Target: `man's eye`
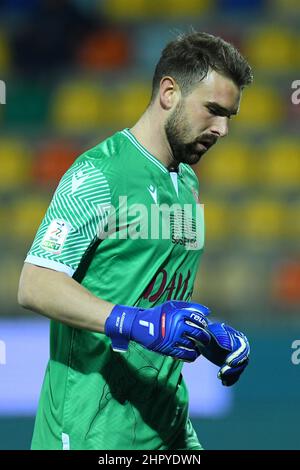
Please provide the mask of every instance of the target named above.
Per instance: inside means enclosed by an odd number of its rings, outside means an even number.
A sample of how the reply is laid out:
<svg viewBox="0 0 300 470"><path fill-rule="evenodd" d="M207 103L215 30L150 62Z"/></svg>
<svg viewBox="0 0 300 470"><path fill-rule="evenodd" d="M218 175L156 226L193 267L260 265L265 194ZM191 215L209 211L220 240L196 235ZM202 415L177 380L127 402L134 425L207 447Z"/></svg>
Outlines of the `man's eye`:
<svg viewBox="0 0 300 470"><path fill-rule="evenodd" d="M215 110L211 108L208 108L208 109L210 113L211 114L217 116L218 114L219 113Z"/></svg>
<svg viewBox="0 0 300 470"><path fill-rule="evenodd" d="M223 114L220 112L212 108L208 108L208 109L210 113L211 114L215 116L227 117L230 121L232 119L232 115L227 115Z"/></svg>

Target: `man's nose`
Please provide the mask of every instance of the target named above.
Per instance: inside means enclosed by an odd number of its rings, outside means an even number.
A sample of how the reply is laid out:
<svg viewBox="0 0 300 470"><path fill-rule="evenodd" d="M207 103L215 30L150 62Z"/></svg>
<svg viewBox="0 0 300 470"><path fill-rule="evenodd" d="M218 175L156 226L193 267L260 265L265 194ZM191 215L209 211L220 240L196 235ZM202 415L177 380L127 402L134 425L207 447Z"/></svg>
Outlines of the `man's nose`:
<svg viewBox="0 0 300 470"><path fill-rule="evenodd" d="M228 117L224 116L218 116L214 121L214 123L210 130L211 132L219 137L225 137L228 133Z"/></svg>

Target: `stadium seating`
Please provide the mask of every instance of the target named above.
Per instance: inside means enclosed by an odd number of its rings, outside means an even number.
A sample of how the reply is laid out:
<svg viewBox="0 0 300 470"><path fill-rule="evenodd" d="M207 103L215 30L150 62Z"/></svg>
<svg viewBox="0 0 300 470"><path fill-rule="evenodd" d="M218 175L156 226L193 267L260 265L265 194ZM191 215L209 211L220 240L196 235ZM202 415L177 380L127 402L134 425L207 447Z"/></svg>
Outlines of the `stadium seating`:
<svg viewBox="0 0 300 470"><path fill-rule="evenodd" d="M128 34L122 33L124 32L116 30L107 30L103 32L97 32L88 36L78 50L78 58L79 64L83 69L100 70L114 70L128 65L130 54L130 47Z"/></svg>
<svg viewBox="0 0 300 470"><path fill-rule="evenodd" d="M55 128L78 133L79 132L83 133L92 130L96 130L100 125L109 121L109 109L107 106L107 99L103 90L98 86L87 80L79 80L61 84L54 94L51 109L51 119Z"/></svg>
<svg viewBox="0 0 300 470"><path fill-rule="evenodd" d="M112 103L113 105L113 110L115 113L115 121L119 124L120 128L124 126L129 127L135 123L139 116L144 111L150 100L150 92L149 83L141 82L136 82L132 81L130 84L117 90L114 95Z"/></svg>
<svg viewBox="0 0 300 470"><path fill-rule="evenodd" d="M47 81L41 82L34 80L25 79L21 80L9 80L9 86L7 86L7 105L4 111L4 118L6 126L10 127L14 126L31 127L40 127L46 125L49 113L49 105L51 97L51 85Z"/></svg>
<svg viewBox="0 0 300 470"><path fill-rule="evenodd" d="M288 191L299 190L300 174L300 141L285 138L277 139L276 138L268 143L263 150L259 166L260 170L258 177L261 177L261 185L265 185L276 190L283 190Z"/></svg>
<svg viewBox="0 0 300 470"><path fill-rule="evenodd" d="M272 278L271 289L273 298L275 302L280 302L280 304L286 308L286 306L299 305L300 301L300 291L299 287L300 283L300 258L293 260L286 260L278 263L273 274Z"/></svg>
<svg viewBox="0 0 300 470"><path fill-rule="evenodd" d="M38 193L33 194L31 193L16 202L11 208L11 216L14 221L13 228L11 231L11 236L14 241L24 240L28 243L32 241L32 239L40 224L47 208L50 202L50 197L48 196L44 197Z"/></svg>
<svg viewBox="0 0 300 470"><path fill-rule="evenodd" d="M204 205L205 227L205 234L206 244L213 243L216 241L224 240L233 234L234 230L233 219L234 214L229 205L225 204L218 200L215 200L212 198L202 196L204 197L200 200Z"/></svg>
<svg viewBox="0 0 300 470"><path fill-rule="evenodd" d="M254 83L254 85L245 91L242 100L240 110L236 124L233 123L234 127L252 129L260 130L264 128L266 129L276 125L279 125L283 123L285 118L284 111L284 103L279 93L269 84L267 85Z"/></svg>
<svg viewBox="0 0 300 470"><path fill-rule="evenodd" d="M11 52L9 46L9 39L3 30L1 31L0 32L0 62L1 78L3 78L9 73L11 64Z"/></svg>
<svg viewBox="0 0 300 470"><path fill-rule="evenodd" d="M264 248L265 248L264 243L277 243L285 236L285 207L283 203L272 199L261 198L255 197L252 201L252 199L239 207L237 223L235 224L236 234L247 242L248 241L253 241Z"/></svg>
<svg viewBox="0 0 300 470"><path fill-rule="evenodd" d="M255 156L253 150L244 143L232 139L229 141L219 142L201 162L201 164L195 167L201 183L212 189L216 188L230 192L238 189L246 190L249 185L253 184L255 172Z"/></svg>
<svg viewBox="0 0 300 470"><path fill-rule="evenodd" d="M75 147L75 145L71 142L63 140L52 140L49 142L43 142L37 150L34 161L33 175L36 185L42 185L46 187L56 187L60 179L65 172L72 164L79 154L80 156L81 150Z"/></svg>
<svg viewBox="0 0 300 470"><path fill-rule="evenodd" d="M0 192L15 191L19 188L30 182L32 177L31 170L31 164L32 156L29 149L30 149L29 145L21 139L16 140L11 137L0 137L0 151L1 173Z"/></svg>
<svg viewBox="0 0 300 470"><path fill-rule="evenodd" d="M105 13L109 15L111 18L121 20L133 20L137 21L142 19L159 18L167 18L170 22L170 19L186 17L191 17L195 15L199 15L213 7L214 2L211 0L185 0L183 3L182 0L166 0L163 2L155 2L151 0L132 0L129 2L126 0L111 0L105 4Z"/></svg>
<svg viewBox="0 0 300 470"><path fill-rule="evenodd" d="M262 29L256 29L252 31L254 32L245 38L245 52L247 56L255 69L261 69L266 70L269 72L275 71L281 74L295 67L295 63L294 59L295 53L295 36L293 32L287 29L278 28L278 25L266 27L265 25Z"/></svg>

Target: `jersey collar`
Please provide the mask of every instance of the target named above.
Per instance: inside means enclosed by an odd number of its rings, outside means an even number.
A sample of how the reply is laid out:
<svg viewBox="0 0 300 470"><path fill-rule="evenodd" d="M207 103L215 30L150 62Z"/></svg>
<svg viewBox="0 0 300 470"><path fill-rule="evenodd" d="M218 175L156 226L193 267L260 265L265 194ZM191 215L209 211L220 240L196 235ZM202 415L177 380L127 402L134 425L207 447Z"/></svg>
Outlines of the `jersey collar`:
<svg viewBox="0 0 300 470"><path fill-rule="evenodd" d="M169 173L168 169L155 157L144 147L138 142L134 135L130 132L128 128L127 128L120 132L128 138L133 145L138 149L143 156L144 156L155 165L164 173Z"/></svg>

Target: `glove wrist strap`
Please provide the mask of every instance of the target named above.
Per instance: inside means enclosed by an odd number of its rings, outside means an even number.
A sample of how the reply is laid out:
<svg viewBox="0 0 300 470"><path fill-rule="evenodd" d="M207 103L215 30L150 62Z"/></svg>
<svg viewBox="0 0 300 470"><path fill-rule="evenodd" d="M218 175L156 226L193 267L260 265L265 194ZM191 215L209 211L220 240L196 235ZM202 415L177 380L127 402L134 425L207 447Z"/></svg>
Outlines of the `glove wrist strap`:
<svg viewBox="0 0 300 470"><path fill-rule="evenodd" d="M105 334L110 337L112 343L112 347L114 351L118 351L123 352L127 351L128 347L129 340L131 339L131 331L133 323L137 314L139 310L137 307L133 307L120 305L116 305L113 309L106 321L105 326Z"/></svg>

